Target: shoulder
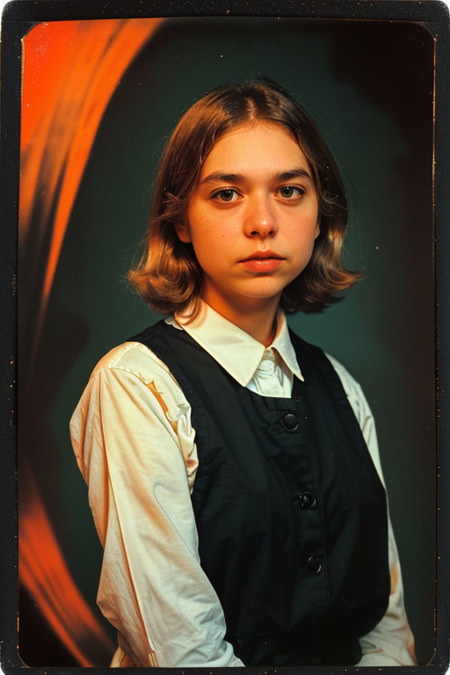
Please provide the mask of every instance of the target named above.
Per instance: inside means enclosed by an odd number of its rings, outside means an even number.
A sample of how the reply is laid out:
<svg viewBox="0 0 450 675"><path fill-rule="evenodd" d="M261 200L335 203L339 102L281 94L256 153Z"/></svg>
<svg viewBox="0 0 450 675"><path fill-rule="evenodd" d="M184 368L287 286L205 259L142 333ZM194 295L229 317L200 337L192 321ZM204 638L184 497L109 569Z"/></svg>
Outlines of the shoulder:
<svg viewBox="0 0 450 675"><path fill-rule="evenodd" d="M343 365L336 359L322 350L319 346L310 343L302 339L291 330L290 333L291 340L297 355L307 354L312 363L313 367L319 367L325 376L329 376L331 363L332 368L336 373L351 404L358 419L357 409L361 401L365 398L361 386Z"/></svg>
<svg viewBox="0 0 450 675"><path fill-rule="evenodd" d="M111 420L114 415L120 417L121 423L129 424L130 419L134 421L141 417L148 420L156 419L177 435L191 436L190 423L190 407L182 390L166 365L146 346L138 342L131 341L122 344L108 352L97 364L92 373L72 418L71 428L84 426L85 420L97 418L99 423L103 423L106 415Z"/></svg>
<svg viewBox="0 0 450 675"><path fill-rule="evenodd" d="M70 431L75 454L85 480L90 483L92 465L104 465L104 457L108 457L108 466L114 461L121 472L125 464L139 471L146 462L155 472L155 465L165 466L167 462L177 462L179 456L184 462L189 484L192 488L197 464L195 434L191 422L191 410L183 392L164 363L146 345L131 341L118 346L107 353L97 364L71 418Z"/></svg>
<svg viewBox="0 0 450 675"><path fill-rule="evenodd" d="M117 371L133 375L146 384L148 384L154 380L157 375L162 376L166 379L171 377L170 371L164 362L155 355L148 347L141 343L133 341L128 341L111 350L98 362L91 375L91 380L99 375Z"/></svg>
<svg viewBox="0 0 450 675"><path fill-rule="evenodd" d="M106 405L120 406L124 408L130 404L157 414L161 419L174 421L183 416L189 416L190 407L182 390L164 362L160 359L146 346L138 342L131 341L122 344L108 352L97 364L92 373L78 405L77 412L86 415L89 410L98 410Z"/></svg>
<svg viewBox="0 0 450 675"><path fill-rule="evenodd" d="M348 397L353 396L358 396L362 395L362 389L359 383L339 361L329 354L325 353L325 355L328 359L341 380L344 389Z"/></svg>
<svg viewBox="0 0 450 675"><path fill-rule="evenodd" d="M333 366L340 379L349 402L360 426L368 447L370 453L382 481L384 481L381 468L376 435L375 422L371 409L360 384L356 381L346 368L336 359L327 354L326 355Z"/></svg>
<svg viewBox="0 0 450 675"><path fill-rule="evenodd" d="M340 379L350 404L361 429L369 451L382 483L384 484L384 479L381 464L374 417L368 402L360 385L342 364L330 355L325 354L333 366Z"/></svg>
<svg viewBox="0 0 450 675"><path fill-rule="evenodd" d="M339 377L349 402L360 425L363 431L369 420L373 419L373 416L362 388L360 384L338 360L328 354L325 354Z"/></svg>

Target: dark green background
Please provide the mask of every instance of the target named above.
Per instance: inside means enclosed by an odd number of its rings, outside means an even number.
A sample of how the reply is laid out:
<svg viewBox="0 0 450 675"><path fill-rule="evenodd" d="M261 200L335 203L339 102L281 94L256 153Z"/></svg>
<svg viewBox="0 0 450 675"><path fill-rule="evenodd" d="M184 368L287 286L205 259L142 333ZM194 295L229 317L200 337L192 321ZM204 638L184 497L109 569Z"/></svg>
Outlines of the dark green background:
<svg viewBox="0 0 450 675"><path fill-rule="evenodd" d="M364 279L348 293L345 300L319 316L294 315L289 322L299 334L341 360L362 385L375 415L391 511L403 569L406 608L415 636L419 663L428 662L433 652L435 533L435 386L432 185L433 97L433 39L425 29L415 23L336 20L208 18L165 22L122 79L102 121L71 218L51 298L38 369L32 374L37 393L35 413L46 426L46 444L35 440L28 444L29 457L43 491L72 574L91 604L95 604L102 554L87 502L87 490L77 468L70 444L67 424L95 363L104 353L159 318L126 288L125 271L138 258L147 218L156 165L166 138L183 111L206 91L219 84L266 75L286 86L313 116L339 162L348 191L351 227L346 244L346 265L365 269ZM25 610L21 612L21 656L28 665L65 665L50 637L37 639L35 610ZM28 420L28 436L33 439L33 419ZM26 269L20 275L26 284Z"/></svg>

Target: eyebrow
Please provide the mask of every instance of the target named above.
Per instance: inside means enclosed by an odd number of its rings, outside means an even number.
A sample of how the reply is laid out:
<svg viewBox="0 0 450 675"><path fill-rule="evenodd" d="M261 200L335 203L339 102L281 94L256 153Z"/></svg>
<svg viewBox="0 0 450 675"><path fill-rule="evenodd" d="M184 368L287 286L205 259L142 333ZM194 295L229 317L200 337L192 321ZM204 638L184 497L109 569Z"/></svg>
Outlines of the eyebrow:
<svg viewBox="0 0 450 675"><path fill-rule="evenodd" d="M247 179L245 175L237 173L226 173L216 172L205 177L200 183L201 185L214 182L235 183L244 183ZM309 172L303 168L293 168L293 169L277 174L272 175L274 180L287 181L297 178L305 179L312 183L312 178Z"/></svg>
<svg viewBox="0 0 450 675"><path fill-rule="evenodd" d="M302 168L297 168L280 174L279 174L278 178L283 181L288 181L294 178L308 179L312 183L312 178L309 172Z"/></svg>

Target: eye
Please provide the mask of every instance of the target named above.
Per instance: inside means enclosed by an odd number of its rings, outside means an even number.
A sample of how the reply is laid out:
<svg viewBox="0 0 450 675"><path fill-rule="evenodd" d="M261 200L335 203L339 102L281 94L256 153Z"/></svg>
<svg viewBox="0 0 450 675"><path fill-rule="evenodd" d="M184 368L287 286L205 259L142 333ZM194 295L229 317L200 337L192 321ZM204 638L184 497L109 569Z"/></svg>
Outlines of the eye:
<svg viewBox="0 0 450 675"><path fill-rule="evenodd" d="M306 191L302 188L297 186L283 186L277 190L278 194L284 199L290 200L298 198L304 195Z"/></svg>
<svg viewBox="0 0 450 675"><path fill-rule="evenodd" d="M235 202L239 196L236 190L230 188L226 188L218 191L212 195L212 199L220 202L229 203Z"/></svg>

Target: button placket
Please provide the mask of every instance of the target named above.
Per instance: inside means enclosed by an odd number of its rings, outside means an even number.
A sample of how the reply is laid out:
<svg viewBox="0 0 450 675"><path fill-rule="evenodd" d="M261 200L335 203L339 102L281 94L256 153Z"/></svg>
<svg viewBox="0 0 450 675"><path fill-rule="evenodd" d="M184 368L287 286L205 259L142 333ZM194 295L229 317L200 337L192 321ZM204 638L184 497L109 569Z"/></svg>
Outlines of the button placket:
<svg viewBox="0 0 450 675"><path fill-rule="evenodd" d="M298 501L300 509L304 511L314 511L318 509L318 503L315 494L307 489L302 492L292 497L292 501ZM319 575L322 571L323 566L321 558L315 555L311 555L305 560L303 557L303 562L298 563L311 575ZM280 420L282 427L289 433L293 433L297 429L299 422L297 414L293 412L288 412L283 415ZM317 518L317 514L313 517L312 512L310 517Z"/></svg>

